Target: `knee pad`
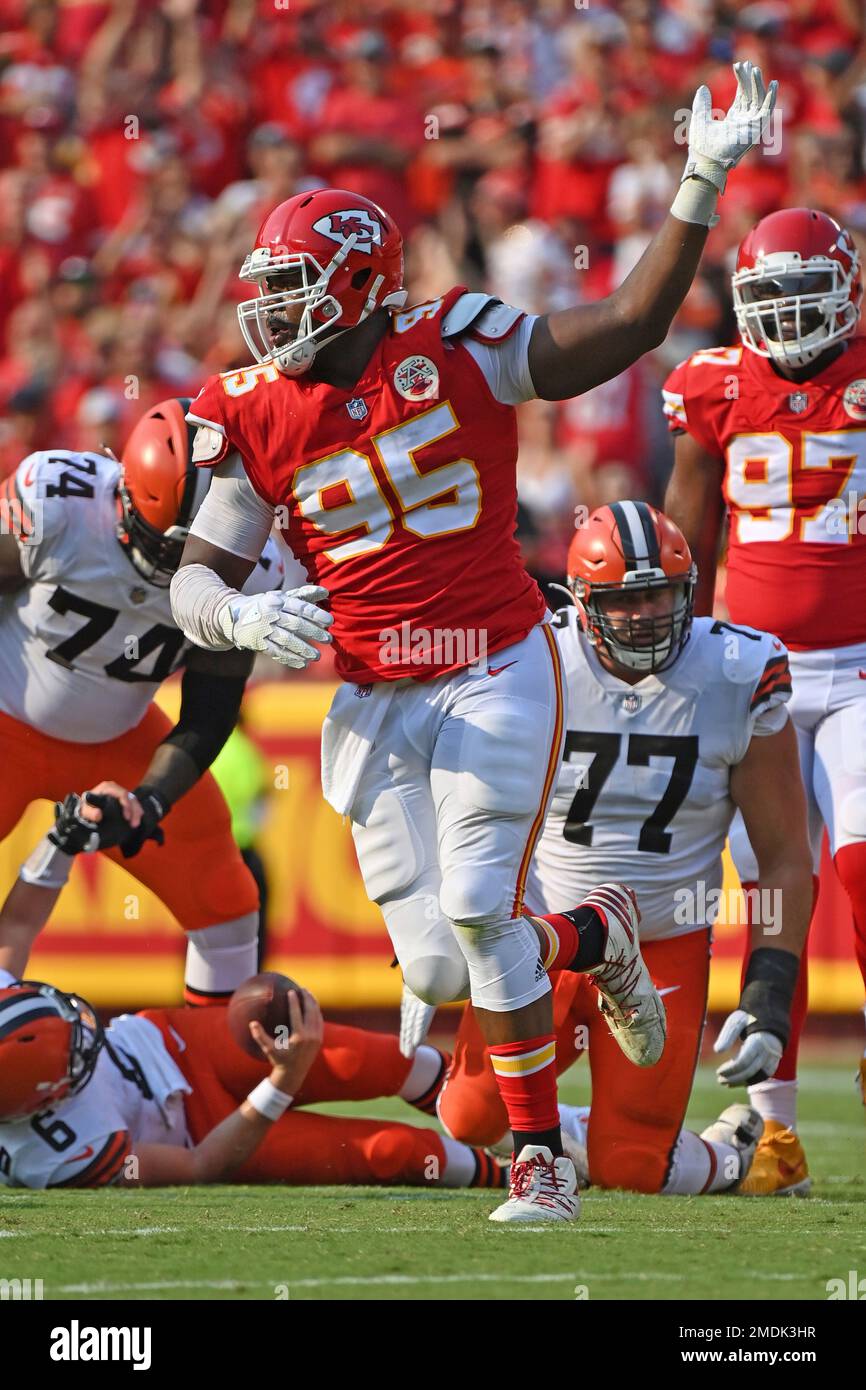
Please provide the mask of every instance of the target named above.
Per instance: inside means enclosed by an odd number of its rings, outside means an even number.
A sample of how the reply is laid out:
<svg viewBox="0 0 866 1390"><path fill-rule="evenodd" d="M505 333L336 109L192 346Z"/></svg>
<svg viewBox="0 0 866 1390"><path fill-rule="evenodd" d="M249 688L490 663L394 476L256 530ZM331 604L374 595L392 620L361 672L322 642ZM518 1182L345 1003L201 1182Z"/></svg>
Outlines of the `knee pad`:
<svg viewBox="0 0 866 1390"><path fill-rule="evenodd" d="M504 919L483 925L454 924L454 932L468 965L472 1002L476 1007L494 1012L510 1012L534 1002L549 992L551 985L541 959L538 939L535 929L525 917Z"/></svg>
<svg viewBox="0 0 866 1390"><path fill-rule="evenodd" d="M403 977L406 984L423 1002L432 1005L444 1004L468 999L470 991L469 974L465 959L462 955L454 957L434 956L424 956L412 960L403 966Z"/></svg>
<svg viewBox="0 0 866 1390"><path fill-rule="evenodd" d="M616 1142L599 1154L590 1151L589 1164L591 1182L596 1187L621 1189L650 1194L659 1193L665 1185L669 1160L669 1153L647 1141L627 1143Z"/></svg>
<svg viewBox="0 0 866 1390"><path fill-rule="evenodd" d="M468 865L447 869L443 874L439 895L439 900L442 912L451 923L479 928L490 922L494 922L504 918L511 908L511 901L503 899L503 874L497 869L485 869L476 865Z"/></svg>
<svg viewBox="0 0 866 1390"><path fill-rule="evenodd" d="M416 1167L424 1166L417 1163L419 1132L402 1125L390 1125L375 1132L363 1142L363 1147L375 1182L386 1184L417 1181ZM432 1136L428 1147L432 1158L437 1157L436 1138Z"/></svg>
<svg viewBox="0 0 866 1390"><path fill-rule="evenodd" d="M486 1147L499 1143L507 1129L507 1116L503 1118L504 1107L497 1088L492 1097L487 1094L487 1088L477 1085L476 1078L461 1078L446 1083L437 1100L436 1110L439 1121L447 1136L457 1141L476 1147Z"/></svg>
<svg viewBox="0 0 866 1390"><path fill-rule="evenodd" d="M188 943L186 961L185 988L188 1003L206 1003L210 999L224 997L257 972L258 928L258 913L251 913L234 920L186 933Z"/></svg>

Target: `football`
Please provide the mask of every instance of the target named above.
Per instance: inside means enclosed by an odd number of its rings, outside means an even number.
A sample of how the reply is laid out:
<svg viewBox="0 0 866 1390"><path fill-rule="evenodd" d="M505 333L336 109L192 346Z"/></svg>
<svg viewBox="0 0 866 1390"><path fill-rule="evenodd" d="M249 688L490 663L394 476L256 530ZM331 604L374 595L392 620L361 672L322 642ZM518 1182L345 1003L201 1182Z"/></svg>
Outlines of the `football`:
<svg viewBox="0 0 866 1390"><path fill-rule="evenodd" d="M249 1023L256 1020L272 1038L276 1036L278 1027L289 1027L289 1014L288 993L292 990L300 991L300 986L290 978L278 972L263 972L245 981L232 995L228 1005L228 1024L235 1041L251 1056L260 1061L264 1060L263 1055L250 1034Z"/></svg>

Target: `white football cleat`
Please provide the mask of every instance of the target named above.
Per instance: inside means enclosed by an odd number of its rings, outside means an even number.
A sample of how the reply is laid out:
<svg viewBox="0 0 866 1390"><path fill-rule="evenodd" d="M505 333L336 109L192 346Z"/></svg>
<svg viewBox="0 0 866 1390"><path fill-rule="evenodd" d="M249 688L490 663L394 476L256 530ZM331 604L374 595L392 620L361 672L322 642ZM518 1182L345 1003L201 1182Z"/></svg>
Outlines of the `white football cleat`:
<svg viewBox="0 0 866 1390"><path fill-rule="evenodd" d="M735 1103L725 1109L716 1121L703 1131L700 1137L704 1140L728 1145L736 1150L740 1159L740 1172L730 1186L734 1189L747 1176L764 1129L764 1119L757 1110L743 1103Z"/></svg>
<svg viewBox="0 0 866 1390"><path fill-rule="evenodd" d="M640 914L634 892L624 884L612 882L600 885L578 905L593 907L608 928L603 963L585 972L593 977L600 995L599 1006L616 1041L631 1062L640 1067L655 1065L663 1053L666 1036L666 1019L664 1006L641 956L638 931Z"/></svg>
<svg viewBox="0 0 866 1390"><path fill-rule="evenodd" d="M526 1145L512 1164L508 1199L490 1214L489 1220L500 1223L569 1221L577 1218L580 1208L574 1165L569 1158L562 1156L554 1160L551 1151L546 1147Z"/></svg>
<svg viewBox="0 0 866 1390"><path fill-rule="evenodd" d="M425 1040L436 1011L436 1006L428 1004L416 996L404 982L402 992L400 1018L399 1049L402 1055L408 1058L413 1058L419 1045Z"/></svg>

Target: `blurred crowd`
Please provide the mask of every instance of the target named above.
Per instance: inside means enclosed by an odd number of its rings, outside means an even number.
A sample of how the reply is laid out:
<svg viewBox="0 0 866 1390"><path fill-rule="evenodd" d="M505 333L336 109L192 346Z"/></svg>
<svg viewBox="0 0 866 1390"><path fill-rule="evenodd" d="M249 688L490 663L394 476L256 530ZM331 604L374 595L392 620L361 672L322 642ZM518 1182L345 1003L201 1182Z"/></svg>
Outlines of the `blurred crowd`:
<svg viewBox="0 0 866 1390"><path fill-rule="evenodd" d="M247 292L235 278L264 212L297 191L323 184L351 187L383 204L405 229L410 304L462 282L538 313L601 296L628 274L668 208L685 160L685 114L698 83L707 82L719 109L733 97L732 60L749 56L781 84L781 111L760 155L750 157L731 179L701 272L664 346L614 382L564 405L534 402L521 409L521 530L532 568L551 575L561 570L574 508L629 494L659 499L669 461L657 391L669 368L696 347L733 338L727 279L738 242L756 218L782 205L817 205L866 235L866 38L859 0L616 0L364 0L49 0L0 0L0 477L35 447L120 448L137 415L163 396L194 394L206 375L248 362L234 308Z"/></svg>

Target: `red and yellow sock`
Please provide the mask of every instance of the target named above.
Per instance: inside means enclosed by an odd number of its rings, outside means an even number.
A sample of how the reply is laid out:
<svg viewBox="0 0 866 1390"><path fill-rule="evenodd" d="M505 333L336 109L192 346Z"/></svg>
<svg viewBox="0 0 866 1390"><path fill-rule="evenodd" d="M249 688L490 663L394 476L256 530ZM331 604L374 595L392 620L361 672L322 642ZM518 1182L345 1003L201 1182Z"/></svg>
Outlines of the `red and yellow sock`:
<svg viewBox="0 0 866 1390"><path fill-rule="evenodd" d="M509 1125L515 1135L515 1148L522 1147L522 1142L537 1136L537 1142L552 1143L558 1148L558 1138L559 1122L555 1059L556 1047L555 1034L550 1034L525 1040L489 1045L487 1050L509 1121Z"/></svg>

